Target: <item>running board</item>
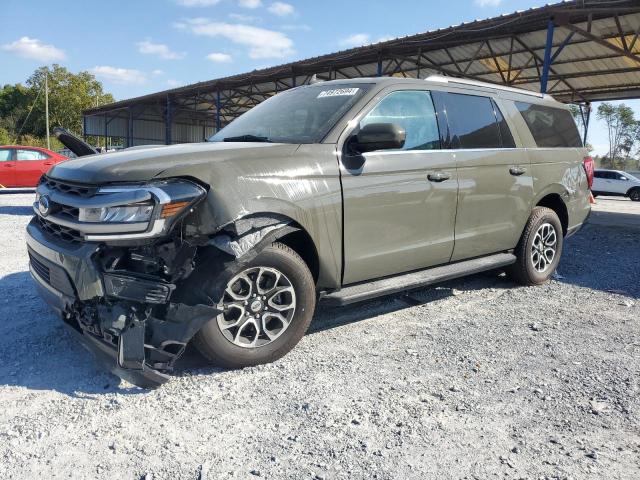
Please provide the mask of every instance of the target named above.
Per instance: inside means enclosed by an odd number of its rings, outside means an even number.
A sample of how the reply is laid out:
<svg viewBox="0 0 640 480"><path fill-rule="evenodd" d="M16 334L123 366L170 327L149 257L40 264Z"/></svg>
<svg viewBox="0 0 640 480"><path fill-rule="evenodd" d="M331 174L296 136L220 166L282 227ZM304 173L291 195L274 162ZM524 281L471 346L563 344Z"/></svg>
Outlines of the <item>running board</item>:
<svg viewBox="0 0 640 480"><path fill-rule="evenodd" d="M418 288L469 275L502 267L515 263L516 259L515 255L508 253L501 253L493 255L455 263L385 278L365 283L361 283L345 287L340 290L328 294L322 297L322 301L325 305L334 306L342 306L404 291Z"/></svg>

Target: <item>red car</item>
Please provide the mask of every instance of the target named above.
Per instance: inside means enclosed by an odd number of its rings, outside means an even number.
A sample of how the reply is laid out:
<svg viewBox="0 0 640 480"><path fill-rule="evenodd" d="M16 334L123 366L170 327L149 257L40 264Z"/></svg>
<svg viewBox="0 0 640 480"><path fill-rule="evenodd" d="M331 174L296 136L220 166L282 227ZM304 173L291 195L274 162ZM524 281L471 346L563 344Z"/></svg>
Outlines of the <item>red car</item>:
<svg viewBox="0 0 640 480"><path fill-rule="evenodd" d="M39 178L51 168L55 164L67 160L67 157L46 149L37 147L13 146L0 146L0 188L7 187L33 187L37 186Z"/></svg>

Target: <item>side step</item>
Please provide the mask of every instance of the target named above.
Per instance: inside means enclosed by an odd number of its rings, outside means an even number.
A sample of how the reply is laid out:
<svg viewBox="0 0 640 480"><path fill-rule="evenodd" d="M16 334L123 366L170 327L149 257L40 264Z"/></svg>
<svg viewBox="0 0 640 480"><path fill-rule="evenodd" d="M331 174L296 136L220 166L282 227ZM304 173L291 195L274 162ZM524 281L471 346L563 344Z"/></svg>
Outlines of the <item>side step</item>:
<svg viewBox="0 0 640 480"><path fill-rule="evenodd" d="M508 253L501 253L493 255L460 262L380 279L365 283L361 283L345 287L338 291L326 295L321 299L325 305L334 306L341 306L363 301L378 297L397 293L405 290L414 289L473 274L506 266L515 263L516 259L515 255Z"/></svg>

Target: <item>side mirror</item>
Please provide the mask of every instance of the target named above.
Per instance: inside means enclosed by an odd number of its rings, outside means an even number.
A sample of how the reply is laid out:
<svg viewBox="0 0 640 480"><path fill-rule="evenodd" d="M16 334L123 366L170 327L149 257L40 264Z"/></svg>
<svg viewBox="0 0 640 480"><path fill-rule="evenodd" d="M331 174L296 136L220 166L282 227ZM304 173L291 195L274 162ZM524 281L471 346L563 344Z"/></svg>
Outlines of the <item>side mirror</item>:
<svg viewBox="0 0 640 480"><path fill-rule="evenodd" d="M406 139L406 133L404 129L397 124L389 123L372 123L364 126L360 130L352 139L351 148L358 153L363 153L377 150L398 149L402 148Z"/></svg>

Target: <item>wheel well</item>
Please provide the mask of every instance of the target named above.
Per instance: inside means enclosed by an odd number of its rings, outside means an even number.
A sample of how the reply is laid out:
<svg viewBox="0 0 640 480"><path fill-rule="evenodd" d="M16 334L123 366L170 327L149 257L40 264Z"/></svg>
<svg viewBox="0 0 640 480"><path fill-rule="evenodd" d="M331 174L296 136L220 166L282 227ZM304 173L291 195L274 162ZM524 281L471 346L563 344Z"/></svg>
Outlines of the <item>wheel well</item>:
<svg viewBox="0 0 640 480"><path fill-rule="evenodd" d="M307 265L316 283L319 275L319 260L316 248L311 238L307 232L301 228L300 228L277 239L277 241L286 245L295 251L303 260Z"/></svg>
<svg viewBox="0 0 640 480"><path fill-rule="evenodd" d="M636 186L635 186L633 187L632 187L627 191L626 196L629 197L633 191L640 190L640 187Z"/></svg>
<svg viewBox="0 0 640 480"><path fill-rule="evenodd" d="M536 206L539 206L549 208L555 212L558 216L560 220L562 227L563 231L563 235L566 235L568 227L568 211L566 206L560 195L556 194L549 194L541 199Z"/></svg>

